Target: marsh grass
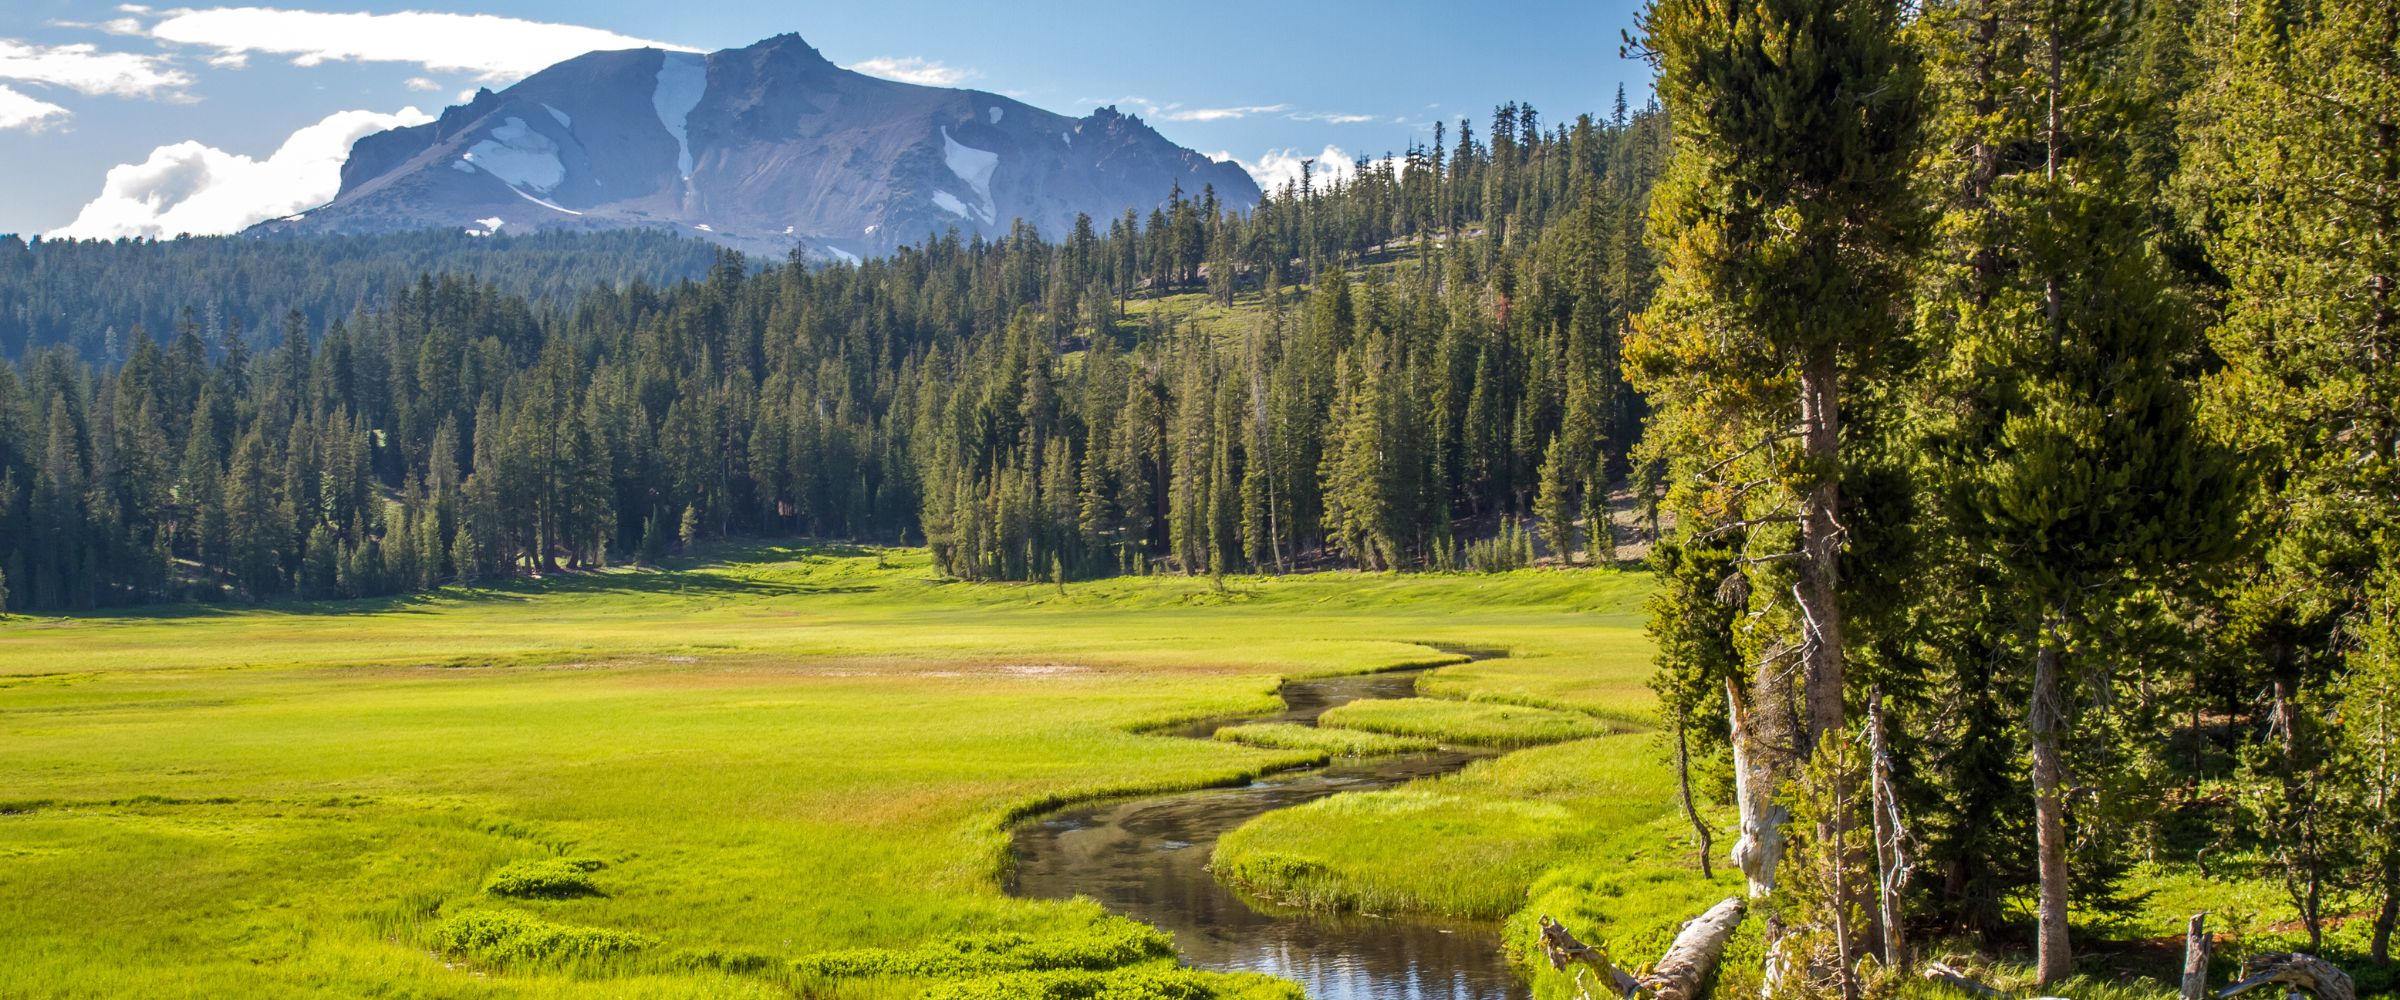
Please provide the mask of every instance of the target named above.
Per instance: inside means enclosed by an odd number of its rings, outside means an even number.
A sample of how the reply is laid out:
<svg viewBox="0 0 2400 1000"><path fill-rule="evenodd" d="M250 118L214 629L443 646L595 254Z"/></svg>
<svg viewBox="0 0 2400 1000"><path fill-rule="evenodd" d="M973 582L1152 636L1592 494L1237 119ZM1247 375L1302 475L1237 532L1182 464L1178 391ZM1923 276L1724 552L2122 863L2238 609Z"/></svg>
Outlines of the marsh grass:
<svg viewBox="0 0 2400 1000"><path fill-rule="evenodd" d="M520 898L562 898L603 895L592 874L605 866L605 862L590 858L542 858L511 862L494 871L484 884L484 891L491 895Z"/></svg>
<svg viewBox="0 0 2400 1000"><path fill-rule="evenodd" d="M1646 660L1587 651L1641 648L1634 618L1647 578L1607 572L1480 576L1324 574L1285 578L1137 578L1052 587L940 580L922 552L748 546L658 570L620 570L385 601L210 607L0 622L0 859L0 995L419 995L901 998L952 980L900 972L846 976L796 965L832 953L912 954L929 940L1018 940L1011 962L1115 940L1130 926L1089 902L1016 901L1000 893L1011 822L1071 802L1236 782L1325 753L1144 734L1145 726L1271 711L1281 680L1458 660L1442 648L1508 642L1519 676L1621 674L1637 687ZM1021 969L1006 995L1190 989L1239 996L1251 980L1173 972L1161 958L1113 968ZM605 857L593 895L494 897L483 886L513 861Z"/></svg>
<svg viewBox="0 0 2400 1000"><path fill-rule="evenodd" d="M1250 723L1221 727L1213 733L1216 740L1267 748L1313 751L1327 755L1352 757L1431 750L1437 746L1436 741L1366 731L1316 727L1290 723Z"/></svg>
<svg viewBox="0 0 2400 1000"><path fill-rule="evenodd" d="M1339 796L1263 815L1220 839L1212 861L1220 876L1262 898L1287 906L1384 914L1417 913L1471 919L1502 919L1525 905L1529 888L1558 863L1660 815L1671 785L1664 769L1643 750L1646 736L1613 736L1537 748L1478 762L1455 774L1383 791Z"/></svg>
<svg viewBox="0 0 2400 1000"><path fill-rule="evenodd" d="M1608 726L1584 713L1501 703L1462 701L1428 698L1355 701L1329 710L1320 717L1320 726L1446 743L1493 747L1519 747L1601 736L1611 732Z"/></svg>

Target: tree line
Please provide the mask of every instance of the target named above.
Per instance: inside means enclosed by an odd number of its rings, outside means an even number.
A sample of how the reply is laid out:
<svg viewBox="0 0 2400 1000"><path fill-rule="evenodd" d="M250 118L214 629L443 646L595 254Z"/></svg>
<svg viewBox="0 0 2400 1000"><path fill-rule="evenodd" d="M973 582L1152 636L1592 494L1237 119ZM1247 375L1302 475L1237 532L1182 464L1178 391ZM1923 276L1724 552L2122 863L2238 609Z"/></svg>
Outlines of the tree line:
<svg viewBox="0 0 2400 1000"><path fill-rule="evenodd" d="M1886 0L1654 1L1635 41L1655 65L1676 136L1650 215L1662 284L1624 344L1630 381L1656 408L1644 453L1665 462L1673 533L1657 554L1658 688L1706 784L1727 787L1741 818L1733 858L1764 905L1770 987L1796 994L1871 993L1914 959L1916 935L2030 933L2036 981L2051 988L2075 972L2074 927L2129 908L2137 865L2170 860L2282 884L2313 952L2332 944L2384 965L2400 906L2400 453L2400 316L2393 297L2400 261L2400 5L2383 0L1945 0L1906 6ZM2328 937L2338 915L2367 914L2364 948Z"/></svg>
<svg viewBox="0 0 2400 1000"><path fill-rule="evenodd" d="M1663 115L1620 104L1613 114L1548 125L1523 104L1496 109L1484 141L1467 121L1429 146L1274 191L1248 214L1178 191L1147 216L1078 224L1054 241L1023 225L994 241L943 235L859 266L754 265L726 252L693 281L628 283L555 299L526 297L501 278L427 275L320 323L295 307L270 324L221 322L188 307L156 338L138 321L95 358L72 342L39 347L0 371L0 566L8 610L63 610L156 601L370 596L658 557L703 536L797 534L930 545L946 570L969 579L1048 579L1155 570L1205 574L1343 563L1376 567L1455 565L1473 535L1540 514L1547 545L1608 557L1606 532L1575 533L1626 463L1641 411L1619 374L1617 341L1651 282L1641 214L1667 141ZM91 273L76 261L150 256L168 280L201 256L180 244L40 244L15 249L14 268L55 275ZM583 255L579 237L546 237L492 266L522 276ZM110 313L123 289L35 282L57 313Z"/></svg>

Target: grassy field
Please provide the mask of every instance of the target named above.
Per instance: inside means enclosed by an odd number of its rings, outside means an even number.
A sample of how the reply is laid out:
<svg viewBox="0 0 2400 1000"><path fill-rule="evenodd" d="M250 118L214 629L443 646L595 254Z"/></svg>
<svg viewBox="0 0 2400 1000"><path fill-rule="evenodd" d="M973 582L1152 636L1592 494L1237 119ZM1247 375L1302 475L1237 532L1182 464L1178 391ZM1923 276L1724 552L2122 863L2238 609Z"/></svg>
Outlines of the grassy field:
<svg viewBox="0 0 2400 1000"><path fill-rule="evenodd" d="M1053 587L942 582L917 551L748 548L671 572L623 571L415 599L248 608L199 607L0 624L0 996L410 995L551 996L1282 995L1278 984L1176 971L1164 941L1089 904L1016 901L999 892L1013 819L1068 800L1230 781L1329 752L1322 743L1275 748L1142 734L1160 723L1269 709L1279 677L1458 661L1443 649L1505 647L1506 657L1438 671L1439 694L1502 705L1600 699L1619 721L1644 718L1638 605L1649 584L1640 574L1534 572L1497 576L1327 574L1267 580L1130 579ZM1550 767L1520 754L1489 770Z"/></svg>

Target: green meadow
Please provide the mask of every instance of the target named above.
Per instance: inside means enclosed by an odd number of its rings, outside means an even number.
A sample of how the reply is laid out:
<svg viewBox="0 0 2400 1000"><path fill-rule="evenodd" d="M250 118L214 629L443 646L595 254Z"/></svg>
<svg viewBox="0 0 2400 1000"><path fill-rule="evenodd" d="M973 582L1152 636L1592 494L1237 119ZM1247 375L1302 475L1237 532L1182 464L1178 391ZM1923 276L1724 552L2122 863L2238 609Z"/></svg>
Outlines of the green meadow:
<svg viewBox="0 0 2400 1000"><path fill-rule="evenodd" d="M1011 823L1065 802L1238 781L1270 769L1466 736L1515 744L1510 725L1551 725L1538 739L1629 728L1644 719L1643 574L1605 572L1120 579L1064 586L945 582L916 550L750 547L665 571L621 570L396 600L159 611L0 621L0 996L82 996L1288 996L1284 983L1179 970L1164 936L1086 903L1019 901L1003 894ZM1628 735L1505 756L1415 795L1582 781L1595 759L1623 780L1568 804L1472 804L1461 821L1494 827L1489 846L1391 883L1327 891L1426 901L1464 883L1504 886L1521 902L1548 849L1669 814L1662 768ZM1239 743L1153 735L1163 723L1268 711L1281 678L1444 663L1400 720L1316 739L1268 728ZM1426 910L1504 916L1509 894L1485 891L1467 907L1425 902ZM1375 819L1407 802L1370 798L1350 808ZM1510 839L1507 830L1557 822L1547 840ZM1342 863L1371 874L1385 855L1368 852Z"/></svg>

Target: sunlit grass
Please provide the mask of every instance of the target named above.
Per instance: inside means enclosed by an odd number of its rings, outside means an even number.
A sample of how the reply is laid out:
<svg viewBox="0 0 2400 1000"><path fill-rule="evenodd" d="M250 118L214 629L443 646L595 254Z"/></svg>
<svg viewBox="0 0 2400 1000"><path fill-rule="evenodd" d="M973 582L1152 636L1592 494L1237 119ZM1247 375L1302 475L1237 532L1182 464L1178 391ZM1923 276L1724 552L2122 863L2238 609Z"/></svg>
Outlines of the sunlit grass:
<svg viewBox="0 0 2400 1000"><path fill-rule="evenodd" d="M826 953L1018 934L1047 948L1109 938L1126 924L1087 902L1030 902L1002 895L1008 825L1018 816L1079 798L1230 782L1328 753L1145 734L1162 722L1267 712L1282 678L1457 661L1455 649L1504 647L1526 673L1640 676L1644 658L1619 656L1648 579L1609 571L1482 576L1323 574L1283 578L1138 578L1054 586L944 582L919 552L753 547L666 571L616 571L402 600L203 608L0 622L0 995L918 996L930 980L912 975L834 976L792 964ZM518 898L484 891L512 863L592 858L591 891ZM1138 989L1256 990L1253 981L1168 975L1150 961L1071 974Z"/></svg>
<svg viewBox="0 0 2400 1000"><path fill-rule="evenodd" d="M1470 702L1425 698L1356 701L1327 711L1319 720L1323 726L1464 745L1496 747L1518 747L1605 735L1610 731L1606 725L1582 713L1517 705Z"/></svg>

